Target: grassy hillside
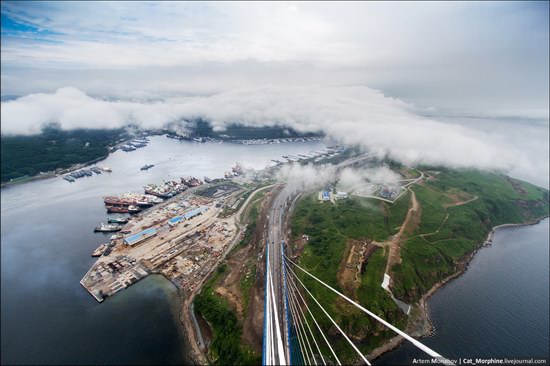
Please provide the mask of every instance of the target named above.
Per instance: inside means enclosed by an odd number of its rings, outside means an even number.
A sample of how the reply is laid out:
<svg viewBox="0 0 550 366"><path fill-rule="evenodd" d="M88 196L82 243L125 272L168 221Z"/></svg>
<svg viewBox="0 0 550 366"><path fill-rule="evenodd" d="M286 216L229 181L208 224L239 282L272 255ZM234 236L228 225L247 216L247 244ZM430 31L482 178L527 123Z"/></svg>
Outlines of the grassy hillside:
<svg viewBox="0 0 550 366"><path fill-rule="evenodd" d="M476 171L456 171L443 170L426 172L431 176L423 183L412 187L420 207L420 220L404 233L401 243L401 263L393 266L393 294L408 303L415 302L438 281L457 271L459 262L482 244L493 226L505 223L523 223L548 215L548 191L541 188L500 175ZM295 241L305 234L311 236L299 260L301 265L327 283L346 293L337 276L344 265L347 245L350 241L368 238L380 242L387 240L398 231L405 218L411 199L409 192L392 205L378 200L353 197L348 201L340 201L336 205L316 201L316 194L308 196L299 201L292 219L292 233ZM372 322L363 314L340 302L333 293L308 278L302 278L308 287L342 326L361 349L366 353L393 335ZM406 316L398 308L381 286L387 260L387 251L385 247L377 250L369 257L365 272L361 274L361 282L355 293L347 294L379 315L402 328L406 325ZM337 347L348 352L348 362L352 362L353 351L346 341L332 332L332 340ZM316 319L323 319L323 328L332 329L330 322L320 311L316 311ZM312 309L318 308L312 303Z"/></svg>
<svg viewBox="0 0 550 366"><path fill-rule="evenodd" d="M55 128L45 128L41 134L29 136L1 136L1 181L6 182L13 179L25 176L32 176L42 172L50 171L60 168L67 168L74 164L87 162L108 155L107 147L122 136L123 130L79 130L65 131Z"/></svg>
<svg viewBox="0 0 550 366"><path fill-rule="evenodd" d="M432 171L432 176L425 184L413 187L422 209L421 226L402 244L402 263L394 266L394 294L405 301L414 302L438 281L458 271L459 261L479 247L485 240L492 227L506 223L523 223L548 215L548 191L536 186L497 174L475 171ZM474 200L466 204L457 205L451 200L461 194Z"/></svg>
<svg viewBox="0 0 550 366"><path fill-rule="evenodd" d="M350 293L342 287L337 279L348 241L371 239L381 242L397 232L404 219L409 206L409 194L405 194L393 205L384 202L361 198L354 198L350 200L340 201L336 205L317 202L317 194L312 194L299 201L292 220L292 232L295 240L306 233L310 238L300 259L300 264L324 281L350 296L379 315L402 327L406 321L405 315L399 310L386 291L381 288L387 255L383 249L376 250L369 258L364 273L360 276L361 282L354 293ZM308 277L301 276L303 281L316 297L323 299L323 305L352 339L358 340L358 347L366 353L394 335L356 309L337 299L336 295ZM343 358L347 363L352 362L355 353L346 340L333 334L331 341L335 347L343 353ZM330 320L312 303L311 308L316 318L324 329L331 329ZM325 350L324 354L328 355L331 351Z"/></svg>
<svg viewBox="0 0 550 366"><path fill-rule="evenodd" d="M258 364L261 360L259 356L248 347L242 340L242 328L233 309L232 310L226 299L216 294L214 290L226 269L225 265L221 265L217 270L216 274L203 286L201 293L194 299L195 310L205 318L209 323L213 332L213 336L212 341L209 347L209 357L213 364L224 365Z"/></svg>

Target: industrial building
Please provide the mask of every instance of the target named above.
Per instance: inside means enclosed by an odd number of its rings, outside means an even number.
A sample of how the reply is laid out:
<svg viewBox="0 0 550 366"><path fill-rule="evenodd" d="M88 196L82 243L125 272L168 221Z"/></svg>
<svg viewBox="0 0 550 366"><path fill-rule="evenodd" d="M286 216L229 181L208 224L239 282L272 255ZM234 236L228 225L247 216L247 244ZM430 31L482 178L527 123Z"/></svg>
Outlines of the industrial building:
<svg viewBox="0 0 550 366"><path fill-rule="evenodd" d="M131 246L135 245L147 239L156 235L157 233L155 228L151 228L144 230L136 234L131 235L124 238L124 243Z"/></svg>

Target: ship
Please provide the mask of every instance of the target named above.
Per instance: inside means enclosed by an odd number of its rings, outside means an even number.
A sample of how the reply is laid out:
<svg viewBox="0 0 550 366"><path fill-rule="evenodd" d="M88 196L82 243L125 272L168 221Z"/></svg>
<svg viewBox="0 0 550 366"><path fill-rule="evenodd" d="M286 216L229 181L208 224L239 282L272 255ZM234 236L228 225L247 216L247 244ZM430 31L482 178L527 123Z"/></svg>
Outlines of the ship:
<svg viewBox="0 0 550 366"><path fill-rule="evenodd" d="M144 199L138 199L135 201L135 205L139 207L150 207L154 204L152 200Z"/></svg>
<svg viewBox="0 0 550 366"><path fill-rule="evenodd" d="M91 167L90 170L95 173L97 174L101 174L103 172L97 167Z"/></svg>
<svg viewBox="0 0 550 366"><path fill-rule="evenodd" d="M106 205L107 212L110 213L129 213L129 206L121 205Z"/></svg>
<svg viewBox="0 0 550 366"><path fill-rule="evenodd" d="M75 182L76 180L75 178L69 175L65 176L62 178L70 182Z"/></svg>
<svg viewBox="0 0 550 366"><path fill-rule="evenodd" d="M140 168L142 171L150 169L152 167L154 167L154 165L152 164L149 165L147 164Z"/></svg>
<svg viewBox="0 0 550 366"><path fill-rule="evenodd" d="M137 149L133 146L129 144L125 144L127 145L123 145L121 148L123 151L128 152L136 150Z"/></svg>
<svg viewBox="0 0 550 366"><path fill-rule="evenodd" d="M183 178L183 177L179 179L181 179L181 183L182 183L188 187L190 188L199 186L203 184L204 183L200 180L194 177Z"/></svg>
<svg viewBox="0 0 550 366"><path fill-rule="evenodd" d="M94 228L94 232L111 232L120 231L122 228L123 227L119 225L107 224L101 223L101 226L97 227Z"/></svg>
<svg viewBox="0 0 550 366"><path fill-rule="evenodd" d="M128 222L130 218L128 217L117 217L113 218L108 218L108 223L117 224L124 224Z"/></svg>
<svg viewBox="0 0 550 366"><path fill-rule="evenodd" d="M106 166L99 166L99 170L100 169L103 171L108 172L112 172L112 169L110 167Z"/></svg>
<svg viewBox="0 0 550 366"><path fill-rule="evenodd" d="M69 174L69 175L76 179L81 178L87 175L83 172L85 171L76 171Z"/></svg>
<svg viewBox="0 0 550 366"><path fill-rule="evenodd" d="M108 245L104 243L105 244L100 244L100 245L97 249L92 252L91 256L94 257L98 257L102 255L106 250L108 247Z"/></svg>
<svg viewBox="0 0 550 366"><path fill-rule="evenodd" d="M164 181L161 185L151 184L144 186L144 190L146 194L153 195L165 199L170 198L184 191L189 187L176 181Z"/></svg>
<svg viewBox="0 0 550 366"><path fill-rule="evenodd" d="M103 197L104 202L108 212L117 213L126 213L139 212L139 210L130 210L130 206L143 207L149 207L164 201L162 199L152 195L147 194L125 193L117 196L107 196Z"/></svg>
<svg viewBox="0 0 550 366"><path fill-rule="evenodd" d="M109 196L103 197L105 205L119 205L128 206L134 204L136 200L135 198L121 195L122 196Z"/></svg>
<svg viewBox="0 0 550 366"><path fill-rule="evenodd" d="M213 182L212 181L209 177L205 176L204 177L204 182L209 183Z"/></svg>
<svg viewBox="0 0 550 366"><path fill-rule="evenodd" d="M139 213L141 210L142 209L135 205L130 205L128 208L128 212L131 214Z"/></svg>

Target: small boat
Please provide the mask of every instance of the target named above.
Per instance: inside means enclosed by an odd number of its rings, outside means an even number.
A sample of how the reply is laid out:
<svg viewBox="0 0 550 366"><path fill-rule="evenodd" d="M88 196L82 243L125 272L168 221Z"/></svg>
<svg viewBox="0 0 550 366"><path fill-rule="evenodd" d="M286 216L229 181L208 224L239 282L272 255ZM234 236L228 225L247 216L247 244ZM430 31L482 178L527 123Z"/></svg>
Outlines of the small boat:
<svg viewBox="0 0 550 366"><path fill-rule="evenodd" d="M112 172L112 169L110 167L106 166L100 166L99 168L103 171L108 172Z"/></svg>
<svg viewBox="0 0 550 366"><path fill-rule="evenodd" d="M141 211L141 210L138 206L134 205L130 205L128 208L128 212L132 214L133 213L137 213Z"/></svg>
<svg viewBox="0 0 550 366"><path fill-rule="evenodd" d="M65 176L62 178L70 182L75 182L75 178L69 175Z"/></svg>
<svg viewBox="0 0 550 366"><path fill-rule="evenodd" d="M92 252L91 256L94 257L99 257L105 252L108 247L108 245L106 244L100 244L100 245L97 249Z"/></svg>
<svg viewBox="0 0 550 366"><path fill-rule="evenodd" d="M108 218L108 223L120 224L124 224L128 222L130 218L128 217L117 217L113 218Z"/></svg>
<svg viewBox="0 0 550 366"><path fill-rule="evenodd" d="M204 182L209 183L212 181L209 177L205 176L204 177Z"/></svg>
<svg viewBox="0 0 550 366"><path fill-rule="evenodd" d="M97 167L91 167L89 170L97 174L101 174L102 173L101 170Z"/></svg>
<svg viewBox="0 0 550 366"><path fill-rule="evenodd" d="M153 164L147 165L147 164L139 169L143 170L141 171L146 170L147 170L155 166Z"/></svg>
<svg viewBox="0 0 550 366"><path fill-rule="evenodd" d="M107 224L101 223L101 225L100 227L96 227L94 228L94 232L111 232L120 231L122 228L123 227L119 225Z"/></svg>

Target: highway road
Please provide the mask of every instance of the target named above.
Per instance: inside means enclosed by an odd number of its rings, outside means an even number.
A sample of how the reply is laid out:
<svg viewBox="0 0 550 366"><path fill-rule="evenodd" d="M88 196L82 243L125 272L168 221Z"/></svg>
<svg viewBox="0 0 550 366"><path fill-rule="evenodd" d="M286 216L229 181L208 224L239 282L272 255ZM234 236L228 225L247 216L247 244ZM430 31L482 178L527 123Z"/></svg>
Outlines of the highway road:
<svg viewBox="0 0 550 366"><path fill-rule="evenodd" d="M286 353L284 356L288 364L288 346L287 331L288 327L286 314L287 314L284 292L284 285L282 255L282 242L284 239L284 222L287 209L292 193L289 187L285 186L275 198L270 211L267 230L268 230L267 236L268 248L270 260L272 281L275 298L274 308L276 312L277 318L273 317L271 318L273 329L278 325L282 336L282 340Z"/></svg>

